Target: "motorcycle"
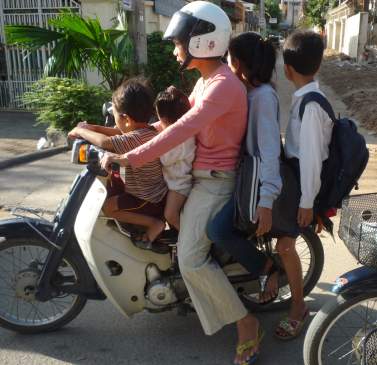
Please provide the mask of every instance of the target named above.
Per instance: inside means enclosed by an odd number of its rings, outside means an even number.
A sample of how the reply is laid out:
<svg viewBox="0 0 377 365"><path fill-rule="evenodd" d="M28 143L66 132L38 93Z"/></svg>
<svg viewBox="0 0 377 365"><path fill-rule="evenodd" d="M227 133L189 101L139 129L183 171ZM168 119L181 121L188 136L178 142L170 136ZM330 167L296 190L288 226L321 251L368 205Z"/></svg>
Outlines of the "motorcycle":
<svg viewBox="0 0 377 365"><path fill-rule="evenodd" d="M363 266L348 272L339 277L332 289L336 295L322 307L311 322L306 335L304 345L304 359L305 365L349 364L362 365L377 365L377 208L377 193L372 194L354 195L343 202L339 231L339 236L351 253Z"/></svg>
<svg viewBox="0 0 377 365"><path fill-rule="evenodd" d="M51 221L42 217L39 211L26 208L17 208L14 212L15 218L0 221L0 326L17 332L29 334L55 330L69 323L81 312L88 300L109 300L126 318L145 310L155 313L176 309L179 314L185 315L194 309L179 270L177 259L177 232L166 228L157 249L147 250L136 247L131 240L131 235L137 227L126 225L104 215L101 210L107 195L107 173L100 168L99 160L104 152L82 140L77 140L72 147L71 162L87 165L75 179L66 198L60 205ZM291 296L286 276L282 273L279 280L279 295L275 302L265 306L258 305L259 281L227 254L214 249L211 253L221 266L245 305L253 311L283 308L288 305ZM296 246L303 265L304 290L306 295L314 288L322 272L324 256L320 239L310 228L302 230ZM260 249L278 260L274 240L259 241Z"/></svg>

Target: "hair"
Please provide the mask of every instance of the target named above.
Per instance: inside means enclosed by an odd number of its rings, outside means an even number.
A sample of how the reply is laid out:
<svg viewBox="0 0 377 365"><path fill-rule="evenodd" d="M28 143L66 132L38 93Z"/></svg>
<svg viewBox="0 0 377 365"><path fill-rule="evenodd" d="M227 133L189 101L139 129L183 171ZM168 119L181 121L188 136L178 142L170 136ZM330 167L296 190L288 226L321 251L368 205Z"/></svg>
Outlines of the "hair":
<svg viewBox="0 0 377 365"><path fill-rule="evenodd" d="M141 123L149 122L154 113L152 92L150 88L146 85L146 81L137 78L133 78L122 82L120 86L115 90L112 96L112 99L114 106L118 113L127 115L136 122Z"/></svg>
<svg viewBox="0 0 377 365"><path fill-rule="evenodd" d="M262 83L270 83L276 62L276 51L271 41L263 39L258 33L252 32L245 32L231 39L228 52L229 52L231 58L235 58L239 60L244 69L245 76L248 82L255 87L259 86Z"/></svg>
<svg viewBox="0 0 377 365"><path fill-rule="evenodd" d="M283 47L283 53L284 63L293 67L296 72L303 75L308 76L314 75L319 70L323 56L324 48L324 44L320 35L311 31L294 31L287 39Z"/></svg>
<svg viewBox="0 0 377 365"><path fill-rule="evenodd" d="M159 93L155 101L155 106L157 113L160 118L166 118L169 122L171 124L175 123L178 119L188 111L191 107L188 97L181 91L173 86L169 86L166 90Z"/></svg>

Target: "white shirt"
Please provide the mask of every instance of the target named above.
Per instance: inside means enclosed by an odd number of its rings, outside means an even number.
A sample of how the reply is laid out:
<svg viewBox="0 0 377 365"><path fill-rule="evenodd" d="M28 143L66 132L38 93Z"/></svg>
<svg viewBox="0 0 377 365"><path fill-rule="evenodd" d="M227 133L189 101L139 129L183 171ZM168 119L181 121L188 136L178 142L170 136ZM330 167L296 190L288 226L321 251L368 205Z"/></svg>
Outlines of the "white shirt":
<svg viewBox="0 0 377 365"><path fill-rule="evenodd" d="M329 154L329 148L332 132L333 124L327 113L315 102L311 102L307 104L301 121L299 115L299 109L303 96L309 92L315 91L320 93L325 96L319 88L318 82L314 81L299 89L293 94L290 115L290 119L287 128L285 142L285 151L287 158L298 158L300 162L301 198L300 203L300 208L313 208L313 204L321 186L321 174L323 161L327 159Z"/></svg>
<svg viewBox="0 0 377 365"><path fill-rule="evenodd" d="M164 178L168 186L169 190L177 191L190 189L192 185L192 177L191 173L192 169L192 164L195 157L196 144L195 143L195 137L191 137L183 143L174 148L163 155L160 158Z"/></svg>

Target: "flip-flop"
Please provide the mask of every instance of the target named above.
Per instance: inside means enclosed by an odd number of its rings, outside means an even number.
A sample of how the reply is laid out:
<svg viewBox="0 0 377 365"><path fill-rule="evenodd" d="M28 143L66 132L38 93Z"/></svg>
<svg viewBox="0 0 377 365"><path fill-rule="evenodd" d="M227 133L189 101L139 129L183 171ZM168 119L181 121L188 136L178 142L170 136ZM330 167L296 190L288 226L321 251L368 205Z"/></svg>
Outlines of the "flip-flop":
<svg viewBox="0 0 377 365"><path fill-rule="evenodd" d="M268 282L273 274L281 272L280 271L278 267L277 267L275 263L273 263L268 273L264 275L260 275L258 279L259 284L260 288L260 294L261 294L265 293L266 287ZM277 293L268 300L262 302L258 300L258 304L264 306L269 304L275 301L277 298L279 294L279 289L278 287L277 292Z"/></svg>
<svg viewBox="0 0 377 365"><path fill-rule="evenodd" d="M245 352L249 350L252 350L250 356L248 360L243 362L241 365L251 365L255 364L258 359L259 355L259 346L264 336L264 332L262 328L260 327L259 326L258 331L257 338L254 340L250 340L243 343L237 346L236 351L237 355L240 356ZM258 350L255 349L258 348Z"/></svg>
<svg viewBox="0 0 377 365"><path fill-rule="evenodd" d="M303 316L302 320L295 320L288 317L283 318L279 323L276 329L275 328L274 336L280 340L287 341L292 340L298 337L301 333L306 323L309 318L310 313L308 307ZM284 332L284 335L279 334Z"/></svg>

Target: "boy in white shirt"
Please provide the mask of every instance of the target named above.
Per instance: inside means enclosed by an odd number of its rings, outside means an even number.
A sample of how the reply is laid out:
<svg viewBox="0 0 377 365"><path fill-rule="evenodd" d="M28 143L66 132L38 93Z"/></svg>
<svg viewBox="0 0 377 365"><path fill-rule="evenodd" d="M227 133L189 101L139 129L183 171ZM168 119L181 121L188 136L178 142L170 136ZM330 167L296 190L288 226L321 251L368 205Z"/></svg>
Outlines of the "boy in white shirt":
<svg viewBox="0 0 377 365"><path fill-rule="evenodd" d="M287 79L295 85L296 90L292 97L292 103L289 123L286 131L285 144L285 156L297 166L297 172L300 176L301 197L298 209L297 222L299 227L305 227L313 222L313 209L314 201L321 187L321 178L322 164L328 157L333 124L327 113L315 102L310 102L306 105L302 120L299 115L299 108L304 95L310 92L317 92L324 95L314 77L319 70L323 55L324 45L321 36L313 32L305 31L296 31L289 36L283 47L284 69ZM288 317L282 320L276 329L275 334L279 339L288 340L297 337L301 332L309 313L304 301L301 263L295 248L296 237L282 237L278 239L277 248L284 264L292 294L292 304Z"/></svg>
<svg viewBox="0 0 377 365"><path fill-rule="evenodd" d="M179 231L180 212L191 190L192 184L192 164L195 157L196 146L194 137L192 137L163 155L159 158L161 159L163 175L169 189L164 213L167 222ZM167 128L173 124L191 108L188 97L182 92L173 86L169 86L165 91L159 93L155 101L155 106L158 117L160 121L160 126L162 130Z"/></svg>

